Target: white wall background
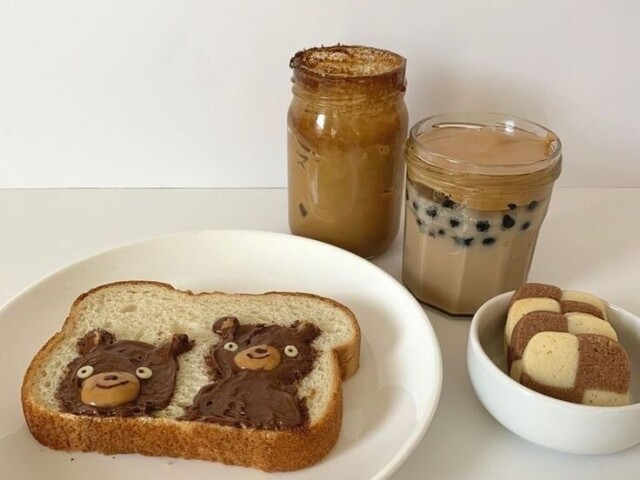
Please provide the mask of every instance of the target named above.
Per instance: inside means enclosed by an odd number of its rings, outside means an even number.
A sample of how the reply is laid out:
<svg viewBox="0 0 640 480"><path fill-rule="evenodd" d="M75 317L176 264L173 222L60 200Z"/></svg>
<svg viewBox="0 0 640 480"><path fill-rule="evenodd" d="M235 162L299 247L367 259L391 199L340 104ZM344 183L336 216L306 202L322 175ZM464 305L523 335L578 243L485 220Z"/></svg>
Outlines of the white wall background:
<svg viewBox="0 0 640 480"><path fill-rule="evenodd" d="M286 184L285 116L290 96L288 60L296 50L321 44L360 43L394 50L408 58L408 104L412 123L424 116L445 111L484 110L512 113L544 124L558 132L564 144L565 168L559 184L573 186L640 186L640 2L629 0L522 0L371 1L237 0L223 1L189 0L47 0L0 0L0 187L81 186L181 186L280 187Z"/></svg>

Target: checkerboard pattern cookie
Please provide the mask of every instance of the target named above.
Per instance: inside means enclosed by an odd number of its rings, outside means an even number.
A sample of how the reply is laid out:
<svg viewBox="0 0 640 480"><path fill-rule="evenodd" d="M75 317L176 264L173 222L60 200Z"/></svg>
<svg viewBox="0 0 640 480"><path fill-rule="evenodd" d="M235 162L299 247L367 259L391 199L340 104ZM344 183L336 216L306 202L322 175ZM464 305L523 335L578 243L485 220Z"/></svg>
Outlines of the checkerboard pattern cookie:
<svg viewBox="0 0 640 480"><path fill-rule="evenodd" d="M511 299L504 331L504 337L507 354L507 369L512 378L541 393L571 402L598 405L624 405L630 403L630 364L627 354L618 342L617 334L608 321L606 305L600 298L584 292L564 291L555 286L543 284L525 284L516 291Z"/></svg>
<svg viewBox="0 0 640 480"><path fill-rule="evenodd" d="M618 342L602 335L585 334L577 335L561 332L542 332L535 335L529 342L523 353L520 383L540 393L565 401L589 405L610 406L626 405L630 403L630 363L626 352Z"/></svg>

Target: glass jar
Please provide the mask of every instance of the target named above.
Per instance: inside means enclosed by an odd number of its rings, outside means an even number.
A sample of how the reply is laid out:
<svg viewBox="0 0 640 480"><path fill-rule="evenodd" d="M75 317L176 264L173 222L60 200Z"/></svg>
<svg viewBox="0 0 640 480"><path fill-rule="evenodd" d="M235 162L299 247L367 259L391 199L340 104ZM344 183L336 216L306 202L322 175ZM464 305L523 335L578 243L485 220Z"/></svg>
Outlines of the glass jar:
<svg viewBox="0 0 640 480"><path fill-rule="evenodd" d="M487 300L496 295L516 288L526 281L540 228L547 211L554 182L560 174L562 161L560 140L553 132L537 124L511 116L483 113L464 113L434 116L421 121L412 128L405 150L407 173L403 267L402 280L419 301L455 315L471 315Z"/></svg>
<svg viewBox="0 0 640 480"><path fill-rule="evenodd" d="M291 60L293 97L288 112L288 173L289 225L292 233L328 242L367 258L380 254L389 246L397 234L399 227L404 171L402 153L408 127L408 115L404 101L406 60L395 53L363 46L338 46L311 49L298 52Z"/></svg>

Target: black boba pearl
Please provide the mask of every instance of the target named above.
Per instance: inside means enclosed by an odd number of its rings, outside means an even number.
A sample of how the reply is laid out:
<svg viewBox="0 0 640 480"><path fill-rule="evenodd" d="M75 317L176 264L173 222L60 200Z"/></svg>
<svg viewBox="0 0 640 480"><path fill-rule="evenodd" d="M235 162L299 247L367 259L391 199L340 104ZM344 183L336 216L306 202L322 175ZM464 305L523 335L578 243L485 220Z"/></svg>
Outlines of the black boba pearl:
<svg viewBox="0 0 640 480"><path fill-rule="evenodd" d="M484 232L488 231L490 227L490 223L488 221L482 220L483 221L478 221L476 224L476 228L478 232Z"/></svg>
<svg viewBox="0 0 640 480"><path fill-rule="evenodd" d="M438 235L443 236L445 234L445 230L443 229L439 229L438 231Z"/></svg>
<svg viewBox="0 0 640 480"><path fill-rule="evenodd" d="M418 209L418 203L415 199L412 203L413 209L417 211Z"/></svg>
<svg viewBox="0 0 640 480"><path fill-rule="evenodd" d="M443 202L442 205L444 208L452 209L456 207L458 205L448 197L446 197Z"/></svg>
<svg viewBox="0 0 640 480"><path fill-rule="evenodd" d="M527 208L528 208L529 211L532 211L536 209L538 205L538 202L534 200L535 201L530 202Z"/></svg>
<svg viewBox="0 0 640 480"><path fill-rule="evenodd" d="M434 218L437 214L437 208L433 205L426 207L426 213L428 217Z"/></svg>
<svg viewBox="0 0 640 480"><path fill-rule="evenodd" d="M530 222L526 222L522 224L521 228L523 231L527 230L530 226Z"/></svg>
<svg viewBox="0 0 640 480"><path fill-rule="evenodd" d="M421 226L423 222L422 221L420 218L416 217L416 222L418 226Z"/></svg>
<svg viewBox="0 0 640 480"><path fill-rule="evenodd" d="M452 228L456 228L457 227L460 225L460 220L455 218L451 218L449 221L449 223Z"/></svg>
<svg viewBox="0 0 640 480"><path fill-rule="evenodd" d="M517 205L513 203L512 203L508 204L509 211L510 210L515 210L517 207Z"/></svg>
<svg viewBox="0 0 640 480"><path fill-rule="evenodd" d="M409 198L409 193L407 188L405 191L405 200L408 200Z"/></svg>
<svg viewBox="0 0 640 480"><path fill-rule="evenodd" d="M491 245L495 243L496 241L497 240L493 237L487 237L482 240L482 244L485 245Z"/></svg>
<svg viewBox="0 0 640 480"><path fill-rule="evenodd" d="M459 237L453 237L454 241L458 244L465 247L470 247L473 242L474 238L472 237L465 238Z"/></svg>
<svg viewBox="0 0 640 480"><path fill-rule="evenodd" d="M506 214L503 216L502 223L502 228L506 230L512 228L515 224L515 220L510 215Z"/></svg>

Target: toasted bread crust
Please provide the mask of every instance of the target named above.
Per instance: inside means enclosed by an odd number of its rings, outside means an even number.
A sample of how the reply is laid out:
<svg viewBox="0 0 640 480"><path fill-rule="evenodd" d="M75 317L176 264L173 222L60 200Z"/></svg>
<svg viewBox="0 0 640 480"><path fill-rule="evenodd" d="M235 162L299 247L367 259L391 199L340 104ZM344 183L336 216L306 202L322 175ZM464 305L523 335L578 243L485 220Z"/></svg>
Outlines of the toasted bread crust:
<svg viewBox="0 0 640 480"><path fill-rule="evenodd" d="M357 371L359 363L360 329L353 313L344 306L330 299L304 293L270 292L262 295L278 295L314 297L329 302L348 313L353 322L357 334L350 343L334 350L332 366L332 400L323 417L312 425L299 429L277 431L230 427L209 423L150 417L108 418L82 416L49 409L37 402L32 393L35 388L35 374L47 360L48 356L58 343L67 340L64 333L76 317L76 310L84 298L100 289L115 285L130 284L152 284L174 290L171 285L157 282L129 281L102 285L79 296L74 302L61 331L53 336L34 357L25 374L21 392L22 408L30 431L39 442L53 449L69 451L93 451L106 454L127 453L188 458L215 461L227 464L258 468L267 471L286 471L299 469L318 463L331 449L339 438L342 416L342 393L340 377L345 380ZM187 292L193 296L200 293ZM252 294L233 294L243 296Z"/></svg>
<svg viewBox="0 0 640 480"><path fill-rule="evenodd" d="M335 398L325 416L313 426L304 429L275 431L236 428L201 422L191 422L160 418L123 418L119 417L105 418L81 416L49 410L31 400L28 394L28 383L22 391L23 409L29 430L40 443L55 450L97 452L105 454L135 453L153 456L166 456L222 462L226 464L258 468L267 471L286 471L300 469L317 463L331 450L339 437L342 415L342 398L340 382L336 382Z"/></svg>

